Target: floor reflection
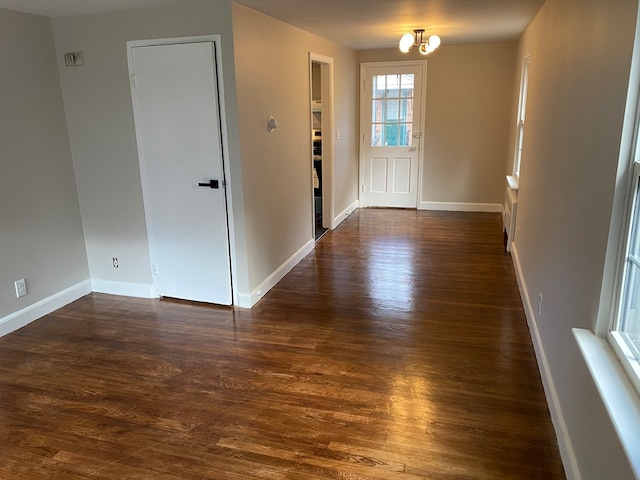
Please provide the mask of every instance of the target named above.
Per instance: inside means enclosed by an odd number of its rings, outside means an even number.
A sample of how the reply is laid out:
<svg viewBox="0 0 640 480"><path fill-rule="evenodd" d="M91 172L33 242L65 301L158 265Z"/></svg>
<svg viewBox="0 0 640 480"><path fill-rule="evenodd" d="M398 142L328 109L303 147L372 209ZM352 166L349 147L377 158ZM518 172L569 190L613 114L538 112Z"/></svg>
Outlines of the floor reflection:
<svg viewBox="0 0 640 480"><path fill-rule="evenodd" d="M370 252L366 266L366 279L367 293L371 300L383 307L390 307L409 312L415 308L415 276L414 267L416 251L413 244L410 240L399 237L387 237L372 240L370 248Z"/></svg>

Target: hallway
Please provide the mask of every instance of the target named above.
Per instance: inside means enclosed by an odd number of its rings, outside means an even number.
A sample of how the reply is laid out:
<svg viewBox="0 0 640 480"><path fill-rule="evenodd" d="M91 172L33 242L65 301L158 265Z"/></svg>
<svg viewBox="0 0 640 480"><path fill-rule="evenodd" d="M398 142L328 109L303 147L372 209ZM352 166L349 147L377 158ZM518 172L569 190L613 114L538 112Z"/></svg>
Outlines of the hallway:
<svg viewBox="0 0 640 480"><path fill-rule="evenodd" d="M93 294L0 339L0 428L4 438L0 451L0 479L313 479L560 480L564 475L510 258L505 254L499 214L364 209L355 211L342 225L324 236L315 249L251 310L223 308L170 300L148 300Z"/></svg>

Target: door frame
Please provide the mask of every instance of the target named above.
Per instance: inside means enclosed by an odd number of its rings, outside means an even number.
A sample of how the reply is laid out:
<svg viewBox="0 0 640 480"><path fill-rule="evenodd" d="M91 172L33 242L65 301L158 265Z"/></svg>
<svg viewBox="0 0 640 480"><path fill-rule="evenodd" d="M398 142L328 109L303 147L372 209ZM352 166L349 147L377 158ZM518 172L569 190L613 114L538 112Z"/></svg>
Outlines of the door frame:
<svg viewBox="0 0 640 480"><path fill-rule="evenodd" d="M224 92L221 35L209 35L128 41L126 41L129 81L132 102L137 150L141 181L147 238L151 269L150 273L152 280L152 296L159 297L159 292L156 276L153 271L155 254L151 234L151 221L149 209L149 193L147 189L147 179L142 146L137 133L140 129L138 122L139 114L135 94L135 82L132 49L138 47L171 45L212 42L215 54L216 78L218 86L218 99L220 135L221 139L223 176L222 183L226 199L226 217L230 258L232 305L240 305L237 283L237 256L231 188L231 167L228 154L229 150L228 132L226 119L225 96Z"/></svg>
<svg viewBox="0 0 640 480"><path fill-rule="evenodd" d="M418 160L417 187L416 209L419 209L422 202L423 173L425 160L424 155L424 149L426 134L425 130L426 122L427 72L427 59L422 60L391 61L383 62L363 62L360 64L359 95L360 110L359 117L359 176L358 203L360 208L364 207L364 202L363 195L365 186L364 163L365 161L364 142L366 135L364 123L364 119L370 114L369 110L369 106L365 100L365 76L367 68L380 67L417 67L421 69L422 82L421 83L422 95L420 106L422 113L419 128L421 135L418 144Z"/></svg>
<svg viewBox="0 0 640 480"><path fill-rule="evenodd" d="M313 130L312 115L312 64L317 62L321 66L322 130L322 171L323 181L321 185L323 197L323 227L333 230L336 226L334 210L334 143L333 139L334 111L334 58L311 52L309 52L309 132ZM315 227L313 187L313 148L311 136L309 133L310 171L309 175L312 215L312 238L315 231Z"/></svg>

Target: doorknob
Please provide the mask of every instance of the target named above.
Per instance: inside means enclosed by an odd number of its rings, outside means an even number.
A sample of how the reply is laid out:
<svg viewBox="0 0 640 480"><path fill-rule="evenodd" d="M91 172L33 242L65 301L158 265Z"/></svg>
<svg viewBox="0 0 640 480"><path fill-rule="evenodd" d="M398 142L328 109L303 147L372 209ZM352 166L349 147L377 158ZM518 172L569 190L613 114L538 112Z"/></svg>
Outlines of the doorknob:
<svg viewBox="0 0 640 480"><path fill-rule="evenodd" d="M411 152L413 152L417 150L417 147L410 147L409 150Z"/></svg>
<svg viewBox="0 0 640 480"><path fill-rule="evenodd" d="M213 179L206 183L198 183L198 186L203 187L207 187L213 189L218 189L219 187L219 181L217 180L213 180Z"/></svg>

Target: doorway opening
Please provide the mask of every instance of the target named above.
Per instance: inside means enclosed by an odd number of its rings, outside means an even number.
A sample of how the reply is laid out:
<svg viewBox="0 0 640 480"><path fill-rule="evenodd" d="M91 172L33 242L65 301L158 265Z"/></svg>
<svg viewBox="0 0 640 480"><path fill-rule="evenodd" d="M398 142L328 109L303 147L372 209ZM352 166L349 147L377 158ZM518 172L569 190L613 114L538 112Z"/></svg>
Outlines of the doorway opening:
<svg viewBox="0 0 640 480"><path fill-rule="evenodd" d="M317 242L324 235L328 229L324 227L323 212L323 185L322 158L323 154L322 141L322 68L320 63L312 61L311 65L312 73L312 83L311 87L312 97L311 107L312 115L312 145L313 165L314 219L314 237Z"/></svg>
<svg viewBox="0 0 640 480"><path fill-rule="evenodd" d="M332 73L333 59L310 53L310 60L311 148L313 207L313 237L317 241L332 227L333 212L332 189L332 158L333 154L332 131Z"/></svg>

